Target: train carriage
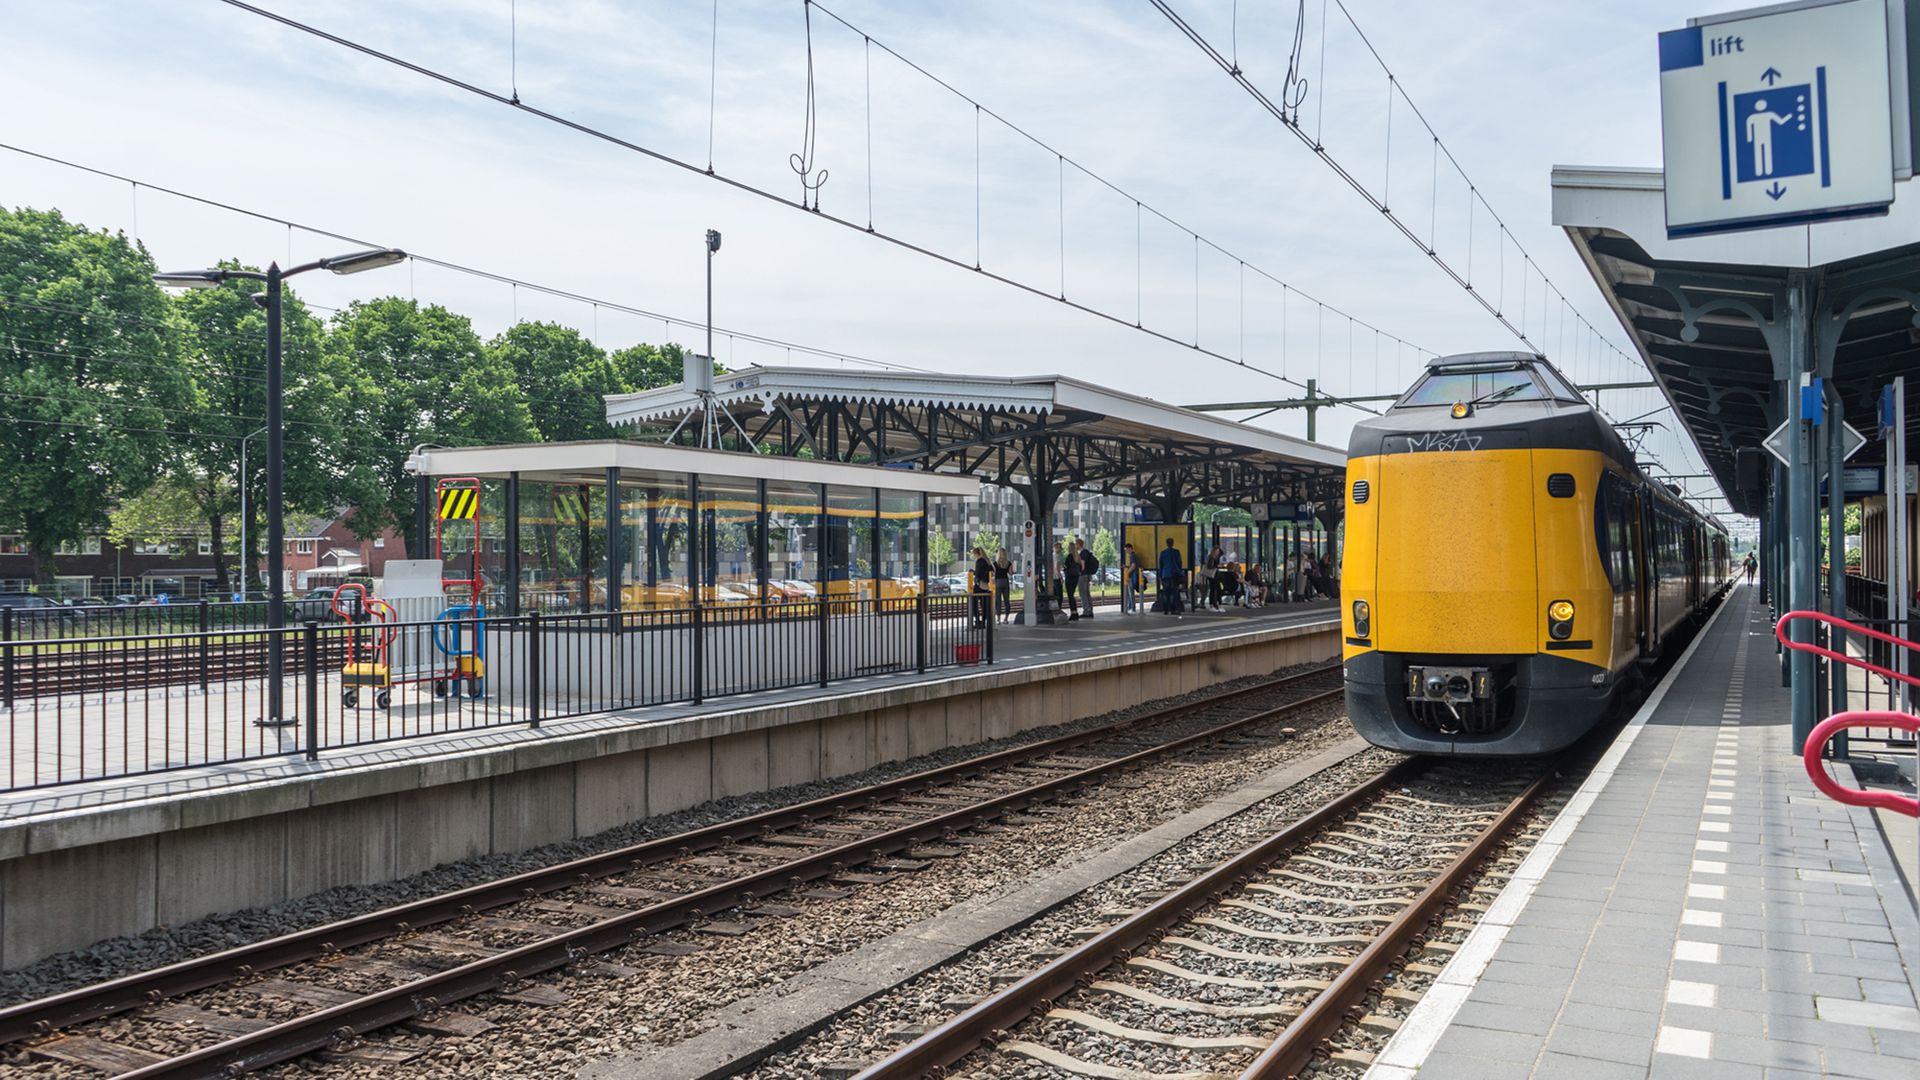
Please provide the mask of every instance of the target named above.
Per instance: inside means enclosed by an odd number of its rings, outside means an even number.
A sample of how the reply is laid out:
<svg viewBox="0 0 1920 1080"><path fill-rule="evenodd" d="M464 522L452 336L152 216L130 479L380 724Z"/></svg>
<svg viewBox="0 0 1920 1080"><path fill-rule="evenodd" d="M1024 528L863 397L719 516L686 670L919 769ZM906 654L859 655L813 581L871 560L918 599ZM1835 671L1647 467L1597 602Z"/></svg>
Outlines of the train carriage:
<svg viewBox="0 0 1920 1080"><path fill-rule="evenodd" d="M1381 417L1355 426L1350 447L1342 585L1346 696L1353 725L1374 744L1418 754L1532 755L1560 749L1585 733L1731 577L1725 532L1642 472L1612 427L1545 358L1526 353L1480 353L1441 358Z"/></svg>

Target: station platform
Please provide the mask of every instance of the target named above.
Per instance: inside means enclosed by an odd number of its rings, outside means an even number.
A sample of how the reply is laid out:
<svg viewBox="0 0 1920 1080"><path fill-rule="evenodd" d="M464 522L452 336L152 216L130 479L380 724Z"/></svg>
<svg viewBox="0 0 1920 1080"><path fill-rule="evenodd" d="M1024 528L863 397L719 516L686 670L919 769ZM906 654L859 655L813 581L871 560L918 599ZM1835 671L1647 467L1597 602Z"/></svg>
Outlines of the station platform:
<svg viewBox="0 0 1920 1080"><path fill-rule="evenodd" d="M1781 686L1768 613L1751 587L1736 587L1704 632L1623 731L1367 1073L1369 1080L1498 1080L1521 1077L1636 1078L1722 1077L1767 1080L1821 1076L1910 1079L1920 1075L1920 927L1914 907L1911 818L1881 822L1872 811L1842 806L1817 793L1791 749L1787 690Z"/></svg>
<svg viewBox="0 0 1920 1080"><path fill-rule="evenodd" d="M857 679L558 720L440 733L324 753L312 762L297 754L104 780L0 793L0 968L11 968L93 942L216 913L260 907L333 887L394 881L451 861L568 841L717 799L824 781L883 765L1205 689L1220 682L1339 657L1340 633L1333 603L1325 602L1169 616L1102 611L1091 621L996 628L994 663ZM75 894L108 898L101 904L73 906Z"/></svg>

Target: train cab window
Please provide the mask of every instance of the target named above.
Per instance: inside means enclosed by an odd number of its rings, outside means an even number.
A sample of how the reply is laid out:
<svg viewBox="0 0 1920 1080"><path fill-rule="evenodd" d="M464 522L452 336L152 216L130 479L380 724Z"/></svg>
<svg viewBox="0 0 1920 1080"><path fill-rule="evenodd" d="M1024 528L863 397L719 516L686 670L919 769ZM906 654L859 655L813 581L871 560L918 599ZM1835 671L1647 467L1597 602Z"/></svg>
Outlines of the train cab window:
<svg viewBox="0 0 1920 1080"><path fill-rule="evenodd" d="M1536 368L1536 373L1545 385L1551 397L1557 400L1579 403L1583 403L1584 399L1577 390L1552 368L1543 365Z"/></svg>
<svg viewBox="0 0 1920 1080"><path fill-rule="evenodd" d="M1545 400L1545 395L1531 374L1523 368L1515 367L1506 369L1440 370L1431 371L1396 403L1394 407L1427 406L1447 406L1457 402L1535 400Z"/></svg>

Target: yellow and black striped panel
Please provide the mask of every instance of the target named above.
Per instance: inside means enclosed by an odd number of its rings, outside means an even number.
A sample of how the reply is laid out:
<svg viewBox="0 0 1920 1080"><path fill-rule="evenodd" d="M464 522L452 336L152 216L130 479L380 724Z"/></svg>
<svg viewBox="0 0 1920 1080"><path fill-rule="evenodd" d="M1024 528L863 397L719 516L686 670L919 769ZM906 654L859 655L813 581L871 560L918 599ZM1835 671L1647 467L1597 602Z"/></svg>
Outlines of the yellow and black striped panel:
<svg viewBox="0 0 1920 1080"><path fill-rule="evenodd" d="M477 488L445 488L438 492L438 517L444 520L472 520L477 514L479 493Z"/></svg>
<svg viewBox="0 0 1920 1080"><path fill-rule="evenodd" d="M553 495L553 508L556 521L561 524L578 524L587 520L587 511L584 496L577 491L555 491Z"/></svg>

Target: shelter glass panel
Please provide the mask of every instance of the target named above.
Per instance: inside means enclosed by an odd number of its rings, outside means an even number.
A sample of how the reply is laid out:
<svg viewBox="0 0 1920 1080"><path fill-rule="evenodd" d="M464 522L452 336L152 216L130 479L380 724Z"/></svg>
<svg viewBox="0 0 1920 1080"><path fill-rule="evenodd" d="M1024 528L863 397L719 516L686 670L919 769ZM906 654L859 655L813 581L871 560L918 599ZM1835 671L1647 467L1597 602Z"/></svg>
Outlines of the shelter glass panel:
<svg viewBox="0 0 1920 1080"><path fill-rule="evenodd" d="M820 579L818 545L820 494L818 485L770 480L767 485L767 539L769 590L774 599L800 600L815 596Z"/></svg>
<svg viewBox="0 0 1920 1080"><path fill-rule="evenodd" d="M522 611L583 611L605 602L603 553L605 546L605 485L522 481L521 490Z"/></svg>
<svg viewBox="0 0 1920 1080"><path fill-rule="evenodd" d="M685 474L636 470L624 474L621 495L623 609L645 610L688 607L691 603L689 560L691 542L688 481Z"/></svg>
<svg viewBox="0 0 1920 1080"><path fill-rule="evenodd" d="M828 488L827 550L825 564L829 594L871 597L874 593L876 491L871 488L833 485Z"/></svg>
<svg viewBox="0 0 1920 1080"><path fill-rule="evenodd" d="M918 594L925 569L920 563L921 541L926 525L922 496L916 493L882 491L880 498L880 546L878 571L882 579L882 595L888 597Z"/></svg>
<svg viewBox="0 0 1920 1080"><path fill-rule="evenodd" d="M757 484L749 480L701 477L699 490L702 582L708 589L703 599L713 602L742 602L759 598L759 555L761 539L761 503Z"/></svg>

